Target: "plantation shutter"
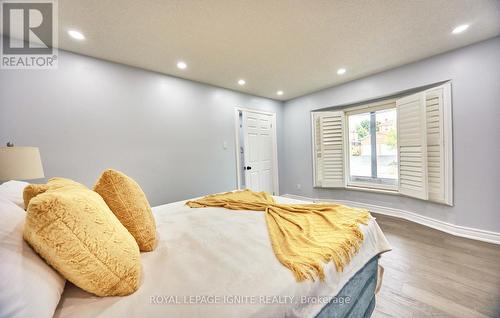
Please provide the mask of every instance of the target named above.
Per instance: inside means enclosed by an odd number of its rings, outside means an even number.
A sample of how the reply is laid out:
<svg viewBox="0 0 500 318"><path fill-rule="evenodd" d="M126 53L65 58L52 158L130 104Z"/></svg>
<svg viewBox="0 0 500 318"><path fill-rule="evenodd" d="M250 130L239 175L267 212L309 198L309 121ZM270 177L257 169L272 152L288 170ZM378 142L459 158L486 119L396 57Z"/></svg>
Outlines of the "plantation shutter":
<svg viewBox="0 0 500 318"><path fill-rule="evenodd" d="M398 129L399 182L399 191L401 194L426 200L428 199L427 180L427 144L426 121L426 110L425 93L422 92L401 98L396 101Z"/></svg>
<svg viewBox="0 0 500 318"><path fill-rule="evenodd" d="M315 186L320 187L344 187L345 183L344 172L344 138L343 134L344 124L344 113L341 111L337 112L322 112L313 114L314 134L315 176Z"/></svg>
<svg viewBox="0 0 500 318"><path fill-rule="evenodd" d="M427 154L428 176L428 190L429 200L445 203L445 196L444 183L445 179L444 158L444 143L443 120L443 87L438 87L440 88L430 90L426 92L426 111L427 133Z"/></svg>

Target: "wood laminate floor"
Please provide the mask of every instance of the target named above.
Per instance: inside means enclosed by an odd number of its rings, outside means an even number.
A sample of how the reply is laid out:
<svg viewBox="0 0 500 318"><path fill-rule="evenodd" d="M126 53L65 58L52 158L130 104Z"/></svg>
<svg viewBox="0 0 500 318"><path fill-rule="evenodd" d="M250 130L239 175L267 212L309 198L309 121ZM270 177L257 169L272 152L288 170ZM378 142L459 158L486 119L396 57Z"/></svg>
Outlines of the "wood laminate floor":
<svg viewBox="0 0 500 318"><path fill-rule="evenodd" d="M373 213L394 250L384 254L379 262L385 269L382 287L377 297L377 304L372 318L394 317L400 318L415 317L462 317L466 318L481 317L489 317L500 318L500 246L453 236L412 222Z"/></svg>

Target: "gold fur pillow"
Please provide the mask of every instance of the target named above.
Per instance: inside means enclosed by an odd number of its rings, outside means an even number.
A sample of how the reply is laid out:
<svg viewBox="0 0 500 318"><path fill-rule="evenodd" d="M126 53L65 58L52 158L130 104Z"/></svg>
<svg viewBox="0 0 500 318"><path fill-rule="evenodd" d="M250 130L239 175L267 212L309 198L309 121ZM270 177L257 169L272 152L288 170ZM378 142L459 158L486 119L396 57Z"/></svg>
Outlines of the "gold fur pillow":
<svg viewBox="0 0 500 318"><path fill-rule="evenodd" d="M23 201L27 210L29 203L31 199L39 194L43 193L48 190L49 186L46 184L30 184L24 188L23 193ZM82 187L86 189L85 186L70 179L64 178L56 177L50 179L50 185L52 190L57 189L63 187Z"/></svg>
<svg viewBox="0 0 500 318"><path fill-rule="evenodd" d="M141 271L140 256L137 244L132 236L112 213L104 201L98 194L75 182L65 179L58 178L48 181L48 190L31 199L28 207L24 231L24 238L42 258L75 285L89 292L99 296L114 296L131 294L138 289Z"/></svg>
<svg viewBox="0 0 500 318"><path fill-rule="evenodd" d="M23 200L26 208L26 210L28 206L31 199L42 193L43 193L48 190L48 186L45 184L30 184L24 188L23 193Z"/></svg>
<svg viewBox="0 0 500 318"><path fill-rule="evenodd" d="M134 237L141 251L152 251L156 243L156 227L154 218L148 201L144 193L140 187L134 180L122 173L112 169L104 171L94 187L94 191L99 193L111 210Z"/></svg>

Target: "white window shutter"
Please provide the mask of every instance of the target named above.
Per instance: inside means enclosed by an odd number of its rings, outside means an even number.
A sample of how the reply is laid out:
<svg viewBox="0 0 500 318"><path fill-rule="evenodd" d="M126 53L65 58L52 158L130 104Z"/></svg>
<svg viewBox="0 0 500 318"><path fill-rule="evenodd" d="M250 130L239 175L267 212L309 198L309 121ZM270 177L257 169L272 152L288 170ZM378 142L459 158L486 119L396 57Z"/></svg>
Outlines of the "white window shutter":
<svg viewBox="0 0 500 318"><path fill-rule="evenodd" d="M444 158L444 143L443 120L443 88L440 87L426 92L426 110L427 132L427 154L428 176L428 188L429 200L438 202L445 203L444 183L445 179Z"/></svg>
<svg viewBox="0 0 500 318"><path fill-rule="evenodd" d="M423 92L401 98L396 101L398 126L398 145L399 167L399 191L401 194L426 200L428 199L427 180L427 144L426 121L426 112L425 93Z"/></svg>
<svg viewBox="0 0 500 318"><path fill-rule="evenodd" d="M320 187L345 187L344 168L344 112L340 111L334 112L321 112L313 114L314 134L315 178L315 186Z"/></svg>
<svg viewBox="0 0 500 318"><path fill-rule="evenodd" d="M318 187L322 187L323 175L323 162L322 158L321 135L321 118L319 113L313 113L313 127L314 141L313 145L314 149L313 153L314 157L314 168L315 166L314 173L315 173L314 180L314 186Z"/></svg>
<svg viewBox="0 0 500 318"><path fill-rule="evenodd" d="M438 87L430 89L426 91L427 130L428 171L428 184L429 200L450 205L453 205L453 174L452 127L451 98L451 83L446 83Z"/></svg>

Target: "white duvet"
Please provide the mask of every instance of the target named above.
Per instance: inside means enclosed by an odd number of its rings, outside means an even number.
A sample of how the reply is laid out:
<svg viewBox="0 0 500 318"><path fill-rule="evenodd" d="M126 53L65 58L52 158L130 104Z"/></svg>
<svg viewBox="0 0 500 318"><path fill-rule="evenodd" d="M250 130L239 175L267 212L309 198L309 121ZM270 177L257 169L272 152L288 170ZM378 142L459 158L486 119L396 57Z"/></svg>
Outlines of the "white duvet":
<svg viewBox="0 0 500 318"><path fill-rule="evenodd" d="M272 250L263 212L251 211L233 211L221 208L204 208L192 209L184 205L184 201L153 207L159 239L155 250L141 255L143 269L141 286L134 294L124 297L110 297L102 298L91 295L68 283L55 314L56 317L255 317L314 317L329 300L338 293L351 277L373 257L391 249L374 218L366 225L361 225L365 238L359 252L340 274L332 263L326 265L326 278L324 282L316 281L296 282L291 272L279 263ZM277 196L277 202L288 203L302 202Z"/></svg>

